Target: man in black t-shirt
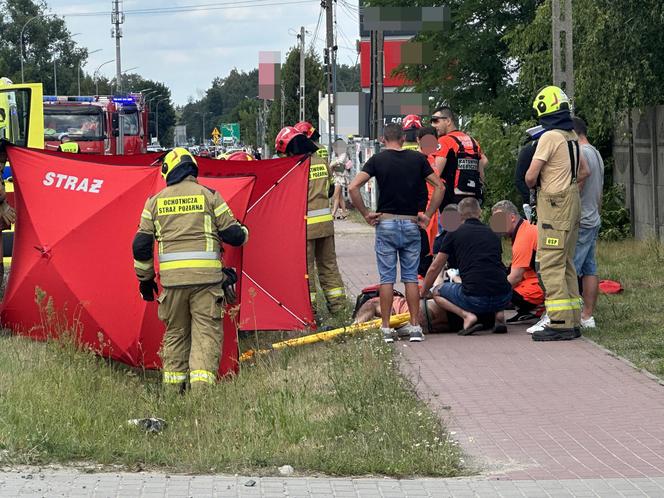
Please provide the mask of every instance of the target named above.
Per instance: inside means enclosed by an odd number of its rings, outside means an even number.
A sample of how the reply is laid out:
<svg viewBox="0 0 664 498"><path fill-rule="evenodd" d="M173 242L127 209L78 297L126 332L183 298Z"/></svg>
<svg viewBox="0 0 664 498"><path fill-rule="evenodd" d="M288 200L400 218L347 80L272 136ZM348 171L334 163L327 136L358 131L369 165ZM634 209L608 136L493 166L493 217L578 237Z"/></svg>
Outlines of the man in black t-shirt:
<svg viewBox="0 0 664 498"><path fill-rule="evenodd" d="M408 330L411 342L421 342L424 338L419 322L419 299L417 271L420 257L420 234L418 224L423 227L429 223L431 217L442 201L444 191L439 177L434 173L425 155L416 151L402 149L404 133L398 124L388 124L384 130L385 150L371 157L349 186L349 193L354 206L359 210L369 224L376 227L375 249L380 282L380 292L383 338L387 343L393 342L394 330L389 327L389 320L398 259L401 271L401 279L405 285L406 297L411 318ZM371 213L364 204L359 188L375 176L379 194L377 212ZM428 207L426 181L435 187Z"/></svg>
<svg viewBox="0 0 664 498"><path fill-rule="evenodd" d="M466 198L459 202L459 212L463 223L457 230L447 233L441 244L440 251L436 256L426 276L421 293L422 297L427 296L433 283L449 259L454 259L457 264L462 283L445 283L434 292L434 300L445 309L462 317L464 321L464 327L459 335L468 335L483 328L476 315L486 313L497 313L494 333L503 333L507 332L502 312L510 302L512 295L512 290L507 278L507 274L502 262L502 248L500 239L491 229L480 221L481 209L478 200L474 198Z"/></svg>

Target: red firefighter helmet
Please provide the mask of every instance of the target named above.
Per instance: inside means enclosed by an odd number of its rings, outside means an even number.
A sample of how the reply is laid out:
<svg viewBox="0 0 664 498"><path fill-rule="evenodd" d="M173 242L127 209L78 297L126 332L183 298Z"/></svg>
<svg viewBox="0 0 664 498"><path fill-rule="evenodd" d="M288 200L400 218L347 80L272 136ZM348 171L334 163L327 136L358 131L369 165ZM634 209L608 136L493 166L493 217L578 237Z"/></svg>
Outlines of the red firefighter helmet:
<svg viewBox="0 0 664 498"><path fill-rule="evenodd" d="M295 136L303 134L300 130L299 132L295 127L286 126L277 135L275 141L275 149L277 153L285 154L288 146L290 142Z"/></svg>
<svg viewBox="0 0 664 498"><path fill-rule="evenodd" d="M294 128L298 131L304 134L307 138L311 138L314 133L316 130L314 126L310 123L305 121L301 121L294 125Z"/></svg>
<svg viewBox="0 0 664 498"><path fill-rule="evenodd" d="M422 128L422 123L421 119L418 115L410 114L405 117L402 122L402 129L405 130L415 129Z"/></svg>
<svg viewBox="0 0 664 498"><path fill-rule="evenodd" d="M254 157L250 154L246 152L242 151L236 151L228 156L226 159L229 160L234 161L238 160L245 161L254 160Z"/></svg>

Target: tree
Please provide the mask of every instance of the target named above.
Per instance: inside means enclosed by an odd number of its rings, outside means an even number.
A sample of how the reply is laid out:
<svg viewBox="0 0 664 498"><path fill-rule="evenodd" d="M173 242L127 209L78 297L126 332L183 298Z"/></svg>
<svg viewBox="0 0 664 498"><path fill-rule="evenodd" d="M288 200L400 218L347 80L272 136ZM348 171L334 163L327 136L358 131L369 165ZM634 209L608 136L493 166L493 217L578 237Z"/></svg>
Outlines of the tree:
<svg viewBox="0 0 664 498"><path fill-rule="evenodd" d="M300 55L299 48L293 47L288 53L281 70L281 86L283 90L284 104L284 126L296 124L299 120L299 73ZM320 91L324 91L324 74L320 60L316 54L310 52L305 55L305 76L306 84L305 107L305 119L318 127L318 108L319 104L318 95ZM281 128L281 105L282 95L277 95L269 111L268 143L274 143L274 139Z"/></svg>
<svg viewBox="0 0 664 498"><path fill-rule="evenodd" d="M518 122L523 116L523 110L516 104L517 88L514 82L515 73L505 35L520 24L527 24L534 18L536 7L542 0L448 0L445 4L451 8L452 22L448 29L431 32L423 32L414 40L431 45L434 59L423 65L405 65L398 69L409 79L415 82L416 91L433 95L437 103L446 103L459 113L466 116L480 112L493 114L508 122ZM397 5L412 6L413 2L402 0L373 1L371 5ZM428 0L416 2L419 6L433 5L439 2Z"/></svg>
<svg viewBox="0 0 664 498"><path fill-rule="evenodd" d="M0 0L0 76L5 76L16 82L21 82L21 56L24 62L24 77L26 82L41 82L44 86L45 93L55 93L54 62L57 79L58 93L64 95L77 93L77 78L78 66L87 60L87 49L76 46L66 26L64 19L47 13L47 6L44 1L22 0ZM20 34L24 26L23 47L23 54L21 54ZM40 16L32 21L34 16Z"/></svg>
<svg viewBox="0 0 664 498"><path fill-rule="evenodd" d="M123 75L123 89L128 92L137 92L142 91L147 97L149 108L149 117L148 128L150 136L153 137L159 136L159 140L162 145L173 145L173 130L176 120L176 113L175 108L171 100L171 90L162 83L147 79L135 73ZM157 106L158 108L158 134L157 131ZM115 80L111 80L115 88Z"/></svg>
<svg viewBox="0 0 664 498"><path fill-rule="evenodd" d="M575 84L575 108L577 113L585 117L596 137L606 140L610 139L616 114L630 108L662 103L664 99L664 61L661 56L664 51L664 4L658 0L644 0L637 2L626 0L589 0L582 2L573 2ZM551 1L547 0L538 7L534 21L520 26L507 36L511 55L518 61L520 93L530 100L538 88L551 82L552 67L551 42Z"/></svg>
<svg viewBox="0 0 664 498"><path fill-rule="evenodd" d="M353 66L343 65L339 65L336 72L337 90L339 92L357 92L361 91L360 82L360 68L357 64Z"/></svg>

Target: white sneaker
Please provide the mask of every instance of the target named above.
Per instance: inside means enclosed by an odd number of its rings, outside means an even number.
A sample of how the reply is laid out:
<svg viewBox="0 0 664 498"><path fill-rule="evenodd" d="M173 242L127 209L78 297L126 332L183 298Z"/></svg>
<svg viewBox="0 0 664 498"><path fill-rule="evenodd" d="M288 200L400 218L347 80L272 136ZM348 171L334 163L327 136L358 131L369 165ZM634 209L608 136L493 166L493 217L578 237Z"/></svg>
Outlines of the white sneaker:
<svg viewBox="0 0 664 498"><path fill-rule="evenodd" d="M527 333L532 334L536 332L540 332L544 330L551 322L549 316L548 318L548 314L544 314L536 324L532 326L527 329Z"/></svg>
<svg viewBox="0 0 664 498"><path fill-rule="evenodd" d="M405 327L408 331L409 339L410 342L420 342L424 341L424 335L421 326L417 325L409 325Z"/></svg>
<svg viewBox="0 0 664 498"><path fill-rule="evenodd" d="M383 339L385 343L393 343L394 341L394 336L395 332L394 329L390 328L385 328L381 327L381 331L383 336Z"/></svg>
<svg viewBox="0 0 664 498"><path fill-rule="evenodd" d="M590 329L592 328L596 328L596 324L595 320L593 316L589 317L591 318L585 319L581 318L580 323L581 328L586 328Z"/></svg>

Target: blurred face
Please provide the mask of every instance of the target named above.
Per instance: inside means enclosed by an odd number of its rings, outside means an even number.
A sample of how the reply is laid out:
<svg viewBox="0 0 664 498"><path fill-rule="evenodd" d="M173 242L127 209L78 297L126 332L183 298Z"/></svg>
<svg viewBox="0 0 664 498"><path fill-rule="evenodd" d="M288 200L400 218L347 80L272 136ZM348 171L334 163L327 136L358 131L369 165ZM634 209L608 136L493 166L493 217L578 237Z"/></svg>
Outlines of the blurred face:
<svg viewBox="0 0 664 498"><path fill-rule="evenodd" d="M437 150L438 144L436 137L432 135L426 135L423 137L417 139L421 152L427 155L433 154Z"/></svg>
<svg viewBox="0 0 664 498"><path fill-rule="evenodd" d="M432 115L431 120L431 125L437 130L439 137L449 133L452 123L451 118L443 116L441 112L437 112Z"/></svg>
<svg viewBox="0 0 664 498"><path fill-rule="evenodd" d="M492 229L496 234L506 236L512 237L514 233L520 217L512 213L510 213L503 211L497 210L492 213L490 221L490 225Z"/></svg>

